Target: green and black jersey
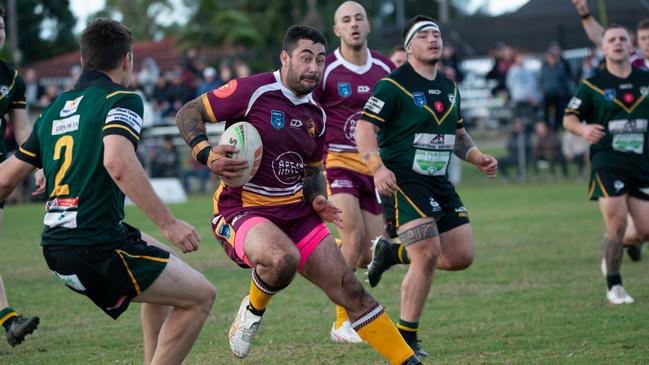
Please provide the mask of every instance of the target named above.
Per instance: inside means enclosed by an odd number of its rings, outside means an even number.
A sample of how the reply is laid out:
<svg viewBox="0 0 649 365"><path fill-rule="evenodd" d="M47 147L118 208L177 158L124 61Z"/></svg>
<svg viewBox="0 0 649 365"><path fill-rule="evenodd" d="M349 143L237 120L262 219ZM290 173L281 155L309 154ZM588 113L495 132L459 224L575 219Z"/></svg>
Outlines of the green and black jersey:
<svg viewBox="0 0 649 365"><path fill-rule="evenodd" d="M136 148L142 124L143 104L139 95L111 81L104 73L91 71L82 74L75 88L58 96L36 121L32 134L17 152L16 157L37 167L42 167L47 181L47 193L49 197L46 207L42 245L90 245L122 241L128 233L122 222L124 215L124 196L103 166L103 136L115 134L128 138Z"/></svg>
<svg viewBox="0 0 649 365"><path fill-rule="evenodd" d="M407 63L377 83L365 107L361 118L381 128L377 134L381 157L387 167L395 173L409 171L422 175L446 178L448 165L455 143L456 129L464 128L460 106L460 97L456 84L439 72L434 80L425 79L414 70L410 64Z"/></svg>
<svg viewBox="0 0 649 365"><path fill-rule="evenodd" d="M605 135L599 142L591 146L590 151L592 170L614 167L623 169L649 171L648 125L649 115L649 72L644 71L634 68L629 77L623 79L615 76L606 70L601 71L591 78L582 81L575 95L569 103L566 109L566 114L574 114L583 121L590 124L599 124L605 127Z"/></svg>
<svg viewBox="0 0 649 365"><path fill-rule="evenodd" d="M25 109L26 105L25 96L25 85L23 80L15 69L4 62L0 61L0 161L4 160L4 154L7 152L4 138L7 122L5 118L10 109Z"/></svg>

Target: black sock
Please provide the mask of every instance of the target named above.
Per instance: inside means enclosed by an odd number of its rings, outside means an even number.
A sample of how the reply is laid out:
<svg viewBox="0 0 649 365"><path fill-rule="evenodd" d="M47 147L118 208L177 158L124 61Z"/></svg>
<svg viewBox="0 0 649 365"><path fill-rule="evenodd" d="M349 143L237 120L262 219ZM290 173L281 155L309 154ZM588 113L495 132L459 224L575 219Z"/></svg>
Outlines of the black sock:
<svg viewBox="0 0 649 365"><path fill-rule="evenodd" d="M614 286L617 285L622 285L622 282L621 275L618 273L619 274L609 275L606 276L607 286L609 290Z"/></svg>
<svg viewBox="0 0 649 365"><path fill-rule="evenodd" d="M258 316L263 316L264 312L265 314L265 309L261 310L257 309L250 303L247 307L248 310L252 313Z"/></svg>
<svg viewBox="0 0 649 365"><path fill-rule="evenodd" d="M398 329L400 333L404 339L408 344L413 343L417 343L417 332L415 331L407 331L400 329Z"/></svg>
<svg viewBox="0 0 649 365"><path fill-rule="evenodd" d="M4 326L5 331L9 331L11 324L15 321L16 317L17 316L15 316L8 319L3 323L3 328Z"/></svg>

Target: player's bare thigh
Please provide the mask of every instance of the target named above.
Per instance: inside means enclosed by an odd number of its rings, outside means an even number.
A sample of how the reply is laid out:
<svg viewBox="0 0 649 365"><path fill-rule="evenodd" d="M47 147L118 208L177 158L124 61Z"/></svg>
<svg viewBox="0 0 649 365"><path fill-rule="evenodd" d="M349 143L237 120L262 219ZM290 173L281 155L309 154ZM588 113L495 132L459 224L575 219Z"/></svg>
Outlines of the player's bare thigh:
<svg viewBox="0 0 649 365"><path fill-rule="evenodd" d="M631 226L634 228L637 235L640 241L645 241L649 240L649 201L640 199L633 197L629 197L627 200L628 211L631 218L632 224Z"/></svg>
<svg viewBox="0 0 649 365"><path fill-rule="evenodd" d="M475 246L470 223L466 223L440 234L441 250L442 254L438 262L437 268L444 270L461 270L466 268L472 264L475 254Z"/></svg>
<svg viewBox="0 0 649 365"><path fill-rule="evenodd" d="M351 234L353 232L357 232L362 235L364 228L359 201L357 197L348 193L338 193L330 195L328 199L337 207L342 210L343 216L344 228L342 229L338 228L339 232L347 234Z"/></svg>
<svg viewBox="0 0 649 365"><path fill-rule="evenodd" d="M626 228L627 213L630 211L627 204L628 194L612 197L602 197L598 199L598 201L603 218L606 225L609 238L616 241L623 239Z"/></svg>
<svg viewBox="0 0 649 365"><path fill-rule="evenodd" d="M244 251L249 260L255 265L259 265L267 267L278 267L283 266L282 260L297 260L295 263L296 269L299 261L300 254L293 241L278 227L270 221L265 221L254 225L246 234L244 245Z"/></svg>

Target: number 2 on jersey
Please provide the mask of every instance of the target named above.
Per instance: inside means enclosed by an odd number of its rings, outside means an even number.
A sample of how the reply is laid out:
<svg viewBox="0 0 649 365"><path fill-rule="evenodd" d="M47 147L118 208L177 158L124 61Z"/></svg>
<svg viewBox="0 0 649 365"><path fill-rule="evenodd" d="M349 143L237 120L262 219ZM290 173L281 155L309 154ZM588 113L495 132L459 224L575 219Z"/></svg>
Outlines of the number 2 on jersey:
<svg viewBox="0 0 649 365"><path fill-rule="evenodd" d="M69 184L60 184L70 166L72 161L72 157L74 140L72 136L66 135L58 139L55 145L53 160L59 160L61 157L62 149L65 148L65 153L63 157L63 162L55 177L55 184L50 196L69 195Z"/></svg>

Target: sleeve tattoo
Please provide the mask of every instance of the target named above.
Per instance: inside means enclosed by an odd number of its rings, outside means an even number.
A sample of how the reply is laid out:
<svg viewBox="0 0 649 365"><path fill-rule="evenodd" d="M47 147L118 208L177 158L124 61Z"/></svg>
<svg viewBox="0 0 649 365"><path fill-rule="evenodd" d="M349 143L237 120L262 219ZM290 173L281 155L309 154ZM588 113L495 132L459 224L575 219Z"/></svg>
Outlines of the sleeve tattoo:
<svg viewBox="0 0 649 365"><path fill-rule="evenodd" d="M304 198L307 203L311 203L317 195L322 195L327 198L326 188L326 184L324 176L321 168L313 167L307 167L303 184Z"/></svg>

